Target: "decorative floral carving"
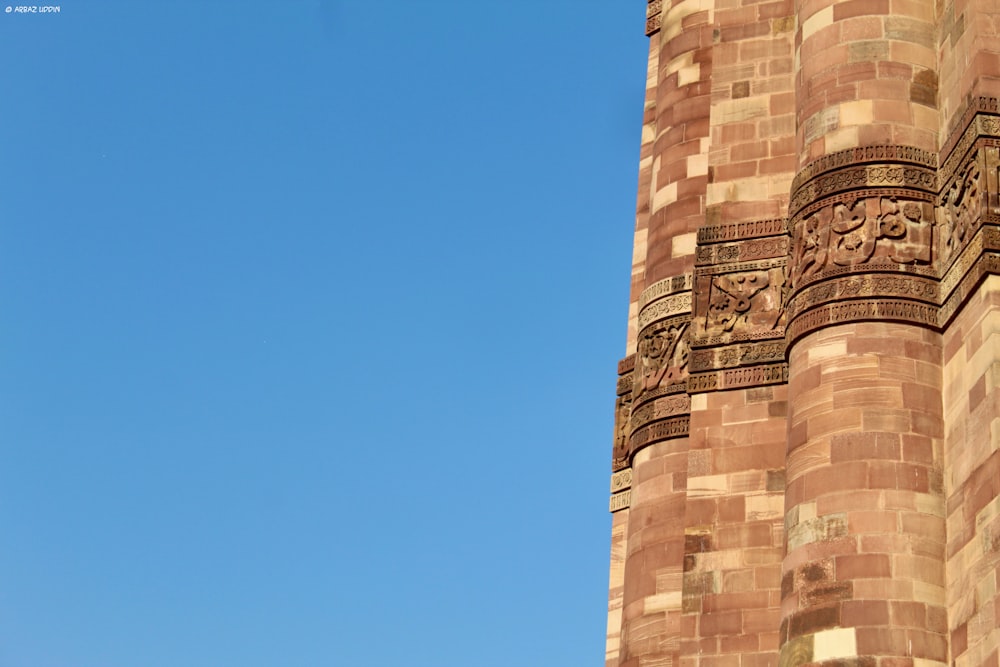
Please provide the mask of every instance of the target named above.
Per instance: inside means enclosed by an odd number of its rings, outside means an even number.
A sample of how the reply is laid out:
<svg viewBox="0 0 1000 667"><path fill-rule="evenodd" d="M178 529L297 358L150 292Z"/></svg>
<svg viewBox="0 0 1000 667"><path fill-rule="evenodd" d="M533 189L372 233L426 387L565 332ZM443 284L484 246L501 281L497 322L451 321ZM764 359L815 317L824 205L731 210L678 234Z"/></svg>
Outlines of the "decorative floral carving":
<svg viewBox="0 0 1000 667"><path fill-rule="evenodd" d="M943 196L938 209L938 218L944 229L944 245L943 254L946 261L953 257L956 251L962 247L970 236L970 231L974 226L979 210L981 195L979 160L973 160L961 170L958 176Z"/></svg>

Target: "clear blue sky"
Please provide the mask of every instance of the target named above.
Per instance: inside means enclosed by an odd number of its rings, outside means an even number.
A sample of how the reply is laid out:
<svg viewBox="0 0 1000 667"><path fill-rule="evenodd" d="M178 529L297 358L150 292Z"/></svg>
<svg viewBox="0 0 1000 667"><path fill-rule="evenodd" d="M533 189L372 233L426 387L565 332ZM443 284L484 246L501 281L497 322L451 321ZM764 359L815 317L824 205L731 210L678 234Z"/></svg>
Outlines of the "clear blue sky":
<svg viewBox="0 0 1000 667"><path fill-rule="evenodd" d="M0 667L271 667L275 666L468 667L577 667L602 664L610 516L607 511L615 364L623 353L646 49L643 0L382 0L166 1L59 0L59 14L0 15Z"/></svg>

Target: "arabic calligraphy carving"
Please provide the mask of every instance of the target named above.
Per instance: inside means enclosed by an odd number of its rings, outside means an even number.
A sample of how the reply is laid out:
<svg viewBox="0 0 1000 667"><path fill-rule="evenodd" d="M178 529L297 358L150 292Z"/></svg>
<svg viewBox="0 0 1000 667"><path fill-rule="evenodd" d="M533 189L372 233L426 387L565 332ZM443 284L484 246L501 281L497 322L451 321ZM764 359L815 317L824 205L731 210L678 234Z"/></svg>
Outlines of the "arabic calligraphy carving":
<svg viewBox="0 0 1000 667"><path fill-rule="evenodd" d="M882 196L878 197L865 197L846 202L838 202L822 207L794 228L790 281L790 286L794 289L811 277L816 276L831 265L850 267L868 263L873 260L901 264L929 264L931 260L931 230L930 204L922 201Z"/></svg>

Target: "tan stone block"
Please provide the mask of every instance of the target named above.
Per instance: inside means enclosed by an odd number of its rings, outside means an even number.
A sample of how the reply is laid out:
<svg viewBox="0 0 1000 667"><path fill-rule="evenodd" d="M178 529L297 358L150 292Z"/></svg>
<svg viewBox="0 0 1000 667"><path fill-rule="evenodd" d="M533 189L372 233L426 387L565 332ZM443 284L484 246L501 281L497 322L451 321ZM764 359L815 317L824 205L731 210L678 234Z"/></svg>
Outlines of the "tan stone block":
<svg viewBox="0 0 1000 667"><path fill-rule="evenodd" d="M685 68L694 65L694 51L685 51L670 59L660 72L660 76L666 77L667 75L676 73ZM678 81L678 86L684 85Z"/></svg>
<svg viewBox="0 0 1000 667"><path fill-rule="evenodd" d="M685 18L702 11L709 11L707 19L711 23L711 15L715 5L708 0L683 0L663 11L661 16L660 39L664 41L672 39L680 35L684 27L683 22Z"/></svg>
<svg viewBox="0 0 1000 667"><path fill-rule="evenodd" d="M673 257L682 257L694 255L697 243L697 234L694 232L684 234L680 234L673 237L671 241L671 253Z"/></svg>
<svg viewBox="0 0 1000 667"><path fill-rule="evenodd" d="M995 599L997 592L997 585L996 570L991 568L989 572L979 579L976 585L976 595L979 600L984 601L989 601Z"/></svg>
<svg viewBox="0 0 1000 667"><path fill-rule="evenodd" d="M657 211L672 203L678 201L677 197L678 185L676 181L670 183L656 191L653 196L651 210L653 212Z"/></svg>
<svg viewBox="0 0 1000 667"><path fill-rule="evenodd" d="M854 628L835 628L814 633L813 661L818 662L834 659L852 658L857 656L857 644Z"/></svg>
<svg viewBox="0 0 1000 667"><path fill-rule="evenodd" d="M912 581L913 590L912 599L919 602L923 602L928 605L943 606L945 602L944 587L920 581Z"/></svg>
<svg viewBox="0 0 1000 667"><path fill-rule="evenodd" d="M828 6L811 15L801 22L801 39L804 42L810 38L818 31L823 28L833 24L833 6Z"/></svg>
<svg viewBox="0 0 1000 667"><path fill-rule="evenodd" d="M766 98L758 97L749 97L732 100L724 100L713 107L713 122L724 124L742 122L767 117L768 113L768 102Z"/></svg>
<svg viewBox="0 0 1000 667"><path fill-rule="evenodd" d="M839 123L841 127L852 125L866 125L872 123L874 116L872 100L855 100L857 101L846 102L839 105Z"/></svg>
<svg viewBox="0 0 1000 667"><path fill-rule="evenodd" d="M930 70L935 69L936 63L936 55L934 50L923 46L904 41L895 40L888 42L889 50L888 59L894 61L907 63Z"/></svg>
<svg viewBox="0 0 1000 667"><path fill-rule="evenodd" d="M698 560L699 568L705 572L718 572L737 569L743 565L743 549L731 549L729 550L709 552L698 555Z"/></svg>
<svg viewBox="0 0 1000 667"><path fill-rule="evenodd" d="M944 518L945 510L945 506L942 498L938 494L924 493L914 494L915 508L919 513L935 516L940 518Z"/></svg>
<svg viewBox="0 0 1000 667"><path fill-rule="evenodd" d="M718 475L711 475L692 477L687 478L687 496L694 498L723 495L729 492L728 476L723 474Z"/></svg>
<svg viewBox="0 0 1000 667"><path fill-rule="evenodd" d="M689 156L687 159L687 173L688 177L703 176L708 174L708 157L706 153Z"/></svg>
<svg viewBox="0 0 1000 667"><path fill-rule="evenodd" d="M825 359L843 357L847 351L847 344L845 340L834 340L827 343L809 346L807 350L807 363L811 365Z"/></svg>
<svg viewBox="0 0 1000 667"><path fill-rule="evenodd" d="M858 127L850 127L835 130L830 132L824 137L825 141L825 147L828 152L835 152L855 147L858 145Z"/></svg>
<svg viewBox="0 0 1000 667"><path fill-rule="evenodd" d="M649 596L643 598L643 613L652 613L664 611L679 611L681 607L681 590Z"/></svg>
<svg viewBox="0 0 1000 667"><path fill-rule="evenodd" d="M702 79L702 72L700 63L682 67L677 71L677 86L684 86L696 83Z"/></svg>

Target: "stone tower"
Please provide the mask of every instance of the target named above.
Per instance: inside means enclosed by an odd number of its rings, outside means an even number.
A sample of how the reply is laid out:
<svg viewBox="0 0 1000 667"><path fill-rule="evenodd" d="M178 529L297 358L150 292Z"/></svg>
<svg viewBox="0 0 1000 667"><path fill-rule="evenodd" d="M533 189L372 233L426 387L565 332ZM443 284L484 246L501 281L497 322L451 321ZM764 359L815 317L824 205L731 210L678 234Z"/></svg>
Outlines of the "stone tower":
<svg viewBox="0 0 1000 667"><path fill-rule="evenodd" d="M999 666L1000 626L1000 176L1000 1L986 0L650 0L645 29L650 38L626 357L618 365L610 507L613 514L607 667L793 667L804 664L868 667Z"/></svg>

